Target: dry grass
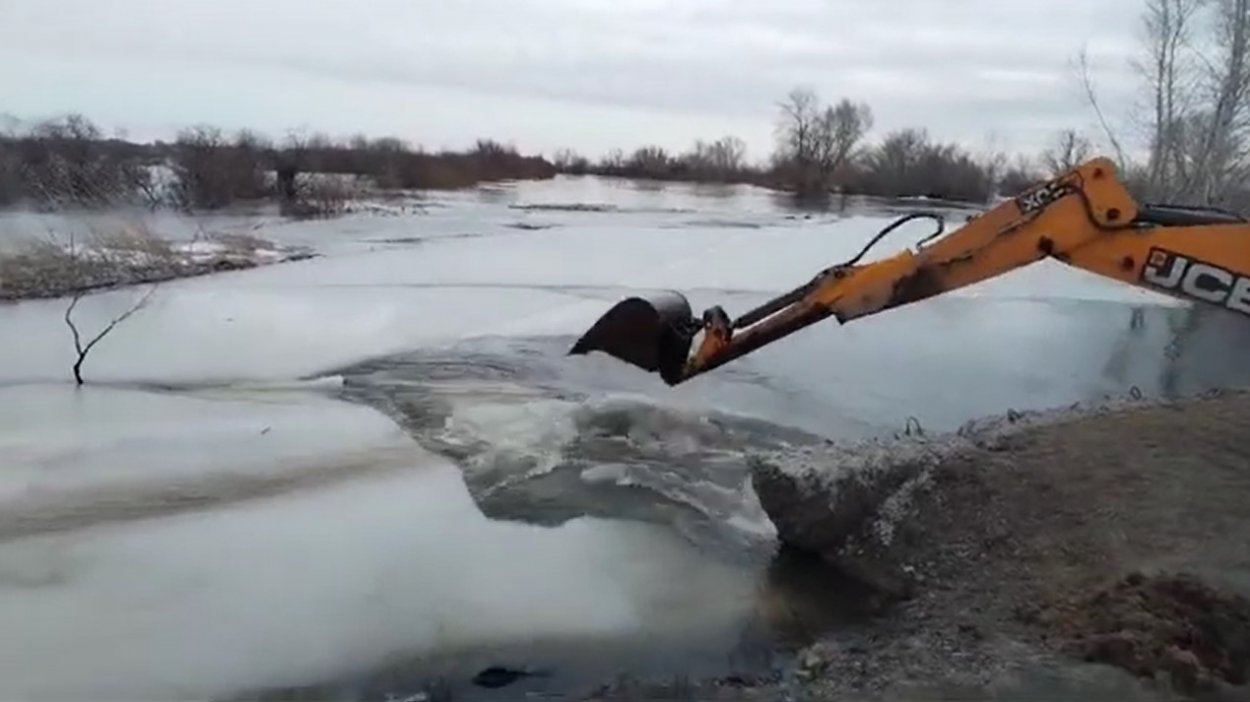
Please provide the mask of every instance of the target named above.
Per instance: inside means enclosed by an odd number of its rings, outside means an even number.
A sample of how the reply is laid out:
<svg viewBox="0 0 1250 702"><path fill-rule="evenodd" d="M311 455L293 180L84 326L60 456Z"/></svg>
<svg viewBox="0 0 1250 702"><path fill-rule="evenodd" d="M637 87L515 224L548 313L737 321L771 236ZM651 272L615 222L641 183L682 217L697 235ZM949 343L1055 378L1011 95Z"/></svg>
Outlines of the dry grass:
<svg viewBox="0 0 1250 702"><path fill-rule="evenodd" d="M85 237L63 238L51 234L44 238L29 238L0 256L0 300L13 300L57 297L113 287L157 282L227 270L247 268L259 265L257 252L280 250L274 243L250 234L224 233L207 234L203 239L215 245L211 250L194 252L181 248L142 225L128 223L106 229L94 228ZM299 256L274 256L273 261L294 258Z"/></svg>
<svg viewBox="0 0 1250 702"><path fill-rule="evenodd" d="M229 253L239 255L252 255L261 250L277 250L277 246L274 242L248 233L221 232L206 234L206 239L220 245Z"/></svg>

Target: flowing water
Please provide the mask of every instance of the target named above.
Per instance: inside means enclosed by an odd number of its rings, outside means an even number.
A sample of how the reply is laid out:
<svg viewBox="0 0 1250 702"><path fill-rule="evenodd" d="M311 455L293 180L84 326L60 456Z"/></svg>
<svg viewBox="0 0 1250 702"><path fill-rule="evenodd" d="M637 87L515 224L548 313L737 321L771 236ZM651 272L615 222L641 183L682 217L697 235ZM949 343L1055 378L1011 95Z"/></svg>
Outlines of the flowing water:
<svg viewBox="0 0 1250 702"><path fill-rule="evenodd" d="M894 215L915 204L803 213L751 188L712 189L563 178L550 183L506 185L435 198L401 213L308 223L241 219L232 226L327 252L313 261L170 284L91 355L86 389L66 386L67 350L60 302L41 301L0 308L0 336L23 341L0 348L0 436L6 479L0 486L0 632L0 693L28 698L292 697L399 699L443 688L463 699L514 699L524 693L581 690L621 673L692 677L768 671L778 648L815 629L864 616L862 590L776 557L772 528L751 489L745 460L754 451L897 433L908 426L947 431L981 415L1099 400L1109 396L1182 394L1250 380L1250 367L1227 354L1250 335L1221 315L1197 315L1166 300L1049 264L844 327L822 324L678 388L601 356L565 356L577 335L622 295L667 287L686 291L696 309L715 303L738 312L805 281L818 269L849 256ZM493 664L542 672L496 691L473 684L473 674ZM83 301L83 325L100 323L129 299L119 292Z"/></svg>

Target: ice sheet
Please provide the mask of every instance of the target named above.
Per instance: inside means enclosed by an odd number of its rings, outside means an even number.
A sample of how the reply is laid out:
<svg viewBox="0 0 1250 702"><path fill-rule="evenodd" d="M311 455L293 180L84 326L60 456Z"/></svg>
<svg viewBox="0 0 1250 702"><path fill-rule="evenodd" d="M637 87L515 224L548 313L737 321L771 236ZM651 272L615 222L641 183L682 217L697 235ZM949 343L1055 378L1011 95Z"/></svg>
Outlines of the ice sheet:
<svg viewBox="0 0 1250 702"><path fill-rule="evenodd" d="M319 259L164 284L146 309L126 322L92 352L86 374L96 380L183 383L300 377L360 358L483 334L580 334L614 300L631 291L672 288L715 300L725 291L745 291L767 296L799 285L823 267L851 256L888 220L880 217L826 215L807 220L773 212L770 226L742 228L673 224L672 217L705 216L643 210L618 213L556 213L569 220L552 229L520 231L501 226L513 211L500 206L442 204L434 236L418 244L343 251ZM15 341L0 348L0 382L65 379L73 359L61 301L37 301L0 308L0 338ZM1112 300L1148 304L1176 304L1168 298L1104 280L1056 263L1043 263L952 294L957 297ZM424 215L395 218L357 217L337 222L274 226L273 232L295 227L340 228L358 239L370 221L382 232L406 222L418 237L429 223ZM86 299L77 310L85 334L98 329L139 294L128 291ZM928 234L925 222L906 226L868 257L883 256ZM443 209L482 219L472 236L451 236Z"/></svg>
<svg viewBox="0 0 1250 702"><path fill-rule="evenodd" d="M319 394L290 391L234 391L193 395L147 390L89 386L82 389L64 385L26 385L0 388L0 448L4 469L0 477L0 504L10 508L25 499L91 501L100 488L118 490L157 485L171 487L190 480L201 490L208 489L207 477L224 480L262 475L293 478L306 471L322 476L330 463L350 468L349 456L369 465L386 464L385 454L408 455L414 450L405 432L371 409L332 400Z"/></svg>
<svg viewBox="0 0 1250 702"><path fill-rule="evenodd" d="M416 460L408 472L259 503L126 526L44 536L0 545L0 619L7 644L0 647L0 696L12 699L203 699L249 688L300 684L367 669L390 656L416 656L431 649L556 637L622 636L643 629L676 632L730 616L749 605L750 586L743 573L707 564L660 529L581 520L553 529L487 521L472 507L457 470L448 465Z"/></svg>
<svg viewBox="0 0 1250 702"><path fill-rule="evenodd" d="M471 500L458 468L425 453L382 414L295 389L222 390L194 395L133 389L20 386L0 390L0 507L0 697L8 699L205 699L247 688L302 684L369 669L394 656L551 637L622 637L645 631L683 635L732 619L750 607L751 574L710 563L661 528L578 520L554 529L487 521Z"/></svg>

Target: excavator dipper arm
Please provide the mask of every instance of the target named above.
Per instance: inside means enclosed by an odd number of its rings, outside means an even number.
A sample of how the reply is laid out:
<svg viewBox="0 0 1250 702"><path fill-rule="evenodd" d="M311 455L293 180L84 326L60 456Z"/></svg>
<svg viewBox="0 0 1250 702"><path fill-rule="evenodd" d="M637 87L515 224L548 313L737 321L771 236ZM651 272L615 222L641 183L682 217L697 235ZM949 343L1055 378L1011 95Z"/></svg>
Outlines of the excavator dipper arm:
<svg viewBox="0 0 1250 702"><path fill-rule="evenodd" d="M940 229L917 246L871 262L860 262L871 247L904 222L933 215L917 214L904 217L882 231L855 258L822 271L809 282L732 320L720 307L712 307L696 320L683 296L673 293L658 301L630 297L609 311L570 350L571 355L600 351L659 375L672 386L721 366L820 321L831 319L844 323L963 288L1048 258L1124 283L1250 315L1250 223L1236 215L1217 210L1140 206L1118 179L1111 160L1093 159L973 218L948 234Z"/></svg>

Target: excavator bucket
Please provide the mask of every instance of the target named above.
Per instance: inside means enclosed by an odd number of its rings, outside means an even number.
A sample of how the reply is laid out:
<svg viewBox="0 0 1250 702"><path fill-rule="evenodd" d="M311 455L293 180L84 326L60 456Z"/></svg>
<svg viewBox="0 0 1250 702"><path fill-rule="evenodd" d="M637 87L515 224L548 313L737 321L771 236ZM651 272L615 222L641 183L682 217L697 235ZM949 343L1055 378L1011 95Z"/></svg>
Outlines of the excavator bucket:
<svg viewBox="0 0 1250 702"><path fill-rule="evenodd" d="M649 372L658 372L663 380L670 385L675 384L682 378L693 339L692 329L697 331L701 325L693 318L690 305L684 296L674 291L647 297L630 297L618 303L606 312L571 348L569 355L581 355L599 351Z"/></svg>

